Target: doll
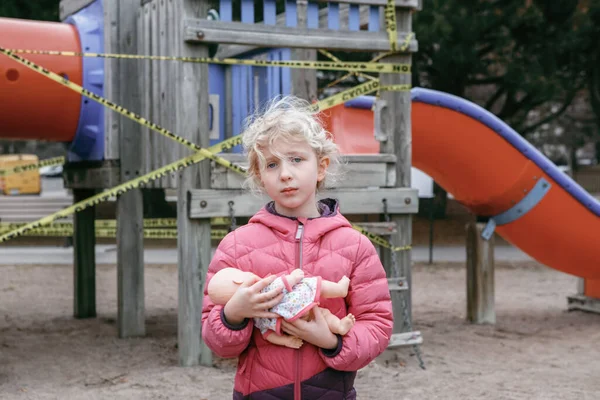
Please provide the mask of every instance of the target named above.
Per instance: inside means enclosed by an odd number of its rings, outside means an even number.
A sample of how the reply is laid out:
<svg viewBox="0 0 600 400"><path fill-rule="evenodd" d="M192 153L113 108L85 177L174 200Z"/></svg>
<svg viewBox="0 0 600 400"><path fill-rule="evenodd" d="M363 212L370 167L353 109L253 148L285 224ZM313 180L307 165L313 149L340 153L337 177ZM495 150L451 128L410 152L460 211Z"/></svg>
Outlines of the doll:
<svg viewBox="0 0 600 400"><path fill-rule="evenodd" d="M283 299L269 311L279 314L281 318L255 318L254 323L265 339L271 343L297 349L302 346L303 341L297 337L285 334L281 330L281 319L291 322L300 318L307 320L311 320L313 307L317 307L321 298L344 298L347 294L350 281L345 275L338 283L324 280L320 277L309 277L305 278L302 270L296 269L289 274L281 274L270 284L260 292L264 293L283 285ZM246 272L233 268L223 268L212 277L207 288L208 296L214 304L225 305L243 282L256 276L250 272ZM340 319L327 309L319 307L331 331L340 335L344 335L351 329L355 322L355 317L351 313Z"/></svg>

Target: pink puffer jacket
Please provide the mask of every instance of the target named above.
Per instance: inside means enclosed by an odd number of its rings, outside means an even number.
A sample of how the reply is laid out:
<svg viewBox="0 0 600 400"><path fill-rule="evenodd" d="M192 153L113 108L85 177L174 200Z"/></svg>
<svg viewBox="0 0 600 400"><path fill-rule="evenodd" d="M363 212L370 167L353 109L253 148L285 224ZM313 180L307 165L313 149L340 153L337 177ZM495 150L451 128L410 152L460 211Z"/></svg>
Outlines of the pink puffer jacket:
<svg viewBox="0 0 600 400"><path fill-rule="evenodd" d="M272 344L266 341L250 319L235 327L226 322L221 307L211 303L205 288L202 318L202 336L208 347L220 357L239 357L233 399L289 399L355 399L356 395L353 386L356 371L365 366L387 348L393 325L392 308L386 276L374 247L366 237L353 229L347 219L341 215L336 200L327 199L320 202L320 206L326 210L321 217L312 219L284 217L276 214L271 202L250 219L249 223L228 234L221 242L210 265L206 283L220 268L231 267L252 272L261 277L282 272L290 272L295 268L302 268L307 276L317 276L336 282L345 275L351 280L348 296L344 299L325 299L319 304L341 318L349 312L356 316L356 324L347 335L338 337L338 349L327 351L306 343L298 350Z"/></svg>

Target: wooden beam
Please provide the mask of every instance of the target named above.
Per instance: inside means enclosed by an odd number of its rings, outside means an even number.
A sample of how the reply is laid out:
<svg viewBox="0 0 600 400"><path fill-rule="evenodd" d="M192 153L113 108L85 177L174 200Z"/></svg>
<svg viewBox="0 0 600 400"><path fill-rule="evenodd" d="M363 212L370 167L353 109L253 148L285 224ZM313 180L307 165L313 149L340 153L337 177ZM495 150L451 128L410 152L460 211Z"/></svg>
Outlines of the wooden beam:
<svg viewBox="0 0 600 400"><path fill-rule="evenodd" d="M65 188L78 189L106 189L114 187L121 183L120 170L120 164L119 160L106 160L97 162L85 162L69 163L65 164L63 171L63 183Z"/></svg>
<svg viewBox="0 0 600 400"><path fill-rule="evenodd" d="M96 294L95 265L95 206L91 206L73 215L74 279L74 318L89 318L96 317ZM90 189L77 189L73 191L73 202L76 203L86 199L96 194L96 190Z"/></svg>
<svg viewBox="0 0 600 400"><path fill-rule="evenodd" d="M409 91L402 92L381 91L381 99L388 105L380 113L380 125L386 137L379 147L382 153L394 154L398 160L395 164L390 166L395 172L395 187L400 188L409 188L411 184L412 150L411 121L411 99ZM394 314L394 333L401 333L411 329L404 324L403 311L403 303L407 309L408 315L412 315L411 308L411 290L412 286L411 267L411 250L403 251L396 254L396 265L392 264L393 259L388 249L381 249L383 262L389 277L394 277L398 274L405 278L409 287L409 292L391 292ZM397 232L391 236L391 242L397 246L412 245L412 220L411 215L397 213L390 202L389 213L392 221L397 225ZM380 85L411 84L411 75L387 74L380 74ZM412 32L412 16L410 12L396 10L397 31ZM394 63L411 64L412 58L410 54L395 54L380 61L384 63Z"/></svg>
<svg viewBox="0 0 600 400"><path fill-rule="evenodd" d="M224 43L265 47L303 48L312 49L318 48L335 50L356 51L388 51L390 47L388 36L386 32L348 31L335 31L322 29L294 28L290 27L234 22L213 21L200 19L185 19L184 24L184 38L187 43ZM398 31L398 43L403 43L409 33ZM407 51L412 52L417 50L417 42L412 39Z"/></svg>
<svg viewBox="0 0 600 400"><path fill-rule="evenodd" d="M118 0L103 0L104 24L104 50L106 53L119 54L119 9ZM104 117L105 134L104 141L105 141L104 158L108 160L119 160L119 120L122 116L105 108ZM123 60L110 58L104 58L104 97L108 99L117 99L119 92L119 74L118 72Z"/></svg>
<svg viewBox="0 0 600 400"><path fill-rule="evenodd" d="M59 18L62 22L68 17L72 15L91 4L97 0L61 0L59 4Z"/></svg>
<svg viewBox="0 0 600 400"><path fill-rule="evenodd" d="M346 155L341 158L342 168L342 175L338 182L325 184L328 189L337 188L395 187L396 175L394 165L396 158L394 154L371 154L369 155ZM215 163L211 163L211 189L241 189L245 178L238 173ZM240 154L222 154L221 156L243 167L247 166L247 161L244 155Z"/></svg>
<svg viewBox="0 0 600 400"><path fill-rule="evenodd" d="M345 189L327 190L320 193L319 198L331 197L339 200L342 213L346 215L353 214L380 214L384 211L382 199L387 199L390 212L394 214L413 214L418 212L418 203L417 190L409 188L378 188L374 189ZM205 218L229 216L229 210L228 201L233 201L236 216L248 217L253 215L263 207L269 200L267 196L258 196L243 190L190 190L190 218ZM398 245L409 244L411 243L398 243Z"/></svg>
<svg viewBox="0 0 600 400"><path fill-rule="evenodd" d="M317 2L326 3L343 3L363 5L376 6L386 6L389 2L386 0L316 0ZM419 6L419 0L395 0L396 8L402 8L417 9Z"/></svg>
<svg viewBox="0 0 600 400"><path fill-rule="evenodd" d="M141 336L145 336L144 271L143 246L143 197L140 189L132 189L117 198L117 268L118 290L118 335L123 338ZM119 134L119 153L121 157L120 175L123 182L139 177L143 165L142 154L140 150L141 125L127 118L121 117L113 122L118 124ZM118 40L119 52L127 54L136 54L138 50L138 39L137 32L139 3L117 1ZM129 110L139 110L141 92L138 80L132 78L138 76L139 66L137 62L116 64L113 74L119 74L118 87L113 87L111 91L117 95L118 103Z"/></svg>
<svg viewBox="0 0 600 400"><path fill-rule="evenodd" d="M180 366L191 366L201 364L207 366L212 366L212 353L201 340L201 316L203 297L203 286L211 256L211 233L210 218L195 220L191 218L191 207L188 191L192 188L210 188L210 163L207 159L196 166L191 166L180 172L178 183L178 254L179 284L178 339L179 362ZM175 103L172 108L175 118L176 131L185 138L205 148L209 146L209 115L208 64L177 63L171 88L174 92ZM179 0L174 2L173 25L185 18L206 18L207 2L194 0ZM177 30L173 37L172 47L178 49L181 56L198 57L208 57L208 47L203 45L197 46L183 41L182 30Z"/></svg>
<svg viewBox="0 0 600 400"><path fill-rule="evenodd" d="M467 261L466 265L467 271L467 320L473 323L480 324L487 323L494 324L496 320L494 301L494 236L489 240L484 240L481 234L486 224L481 223L471 222L467 226Z"/></svg>
<svg viewBox="0 0 600 400"><path fill-rule="evenodd" d="M229 58L236 57L248 52L253 51L259 48L258 46L236 45L220 44L215 57L218 58ZM340 7L339 11L340 31L348 31L348 21L349 7ZM363 26L367 25L369 20L369 9L363 6L359 11L359 15L360 25ZM319 21L318 26L326 26L328 18L328 8L319 9ZM285 13L277 14L276 25L285 25Z"/></svg>

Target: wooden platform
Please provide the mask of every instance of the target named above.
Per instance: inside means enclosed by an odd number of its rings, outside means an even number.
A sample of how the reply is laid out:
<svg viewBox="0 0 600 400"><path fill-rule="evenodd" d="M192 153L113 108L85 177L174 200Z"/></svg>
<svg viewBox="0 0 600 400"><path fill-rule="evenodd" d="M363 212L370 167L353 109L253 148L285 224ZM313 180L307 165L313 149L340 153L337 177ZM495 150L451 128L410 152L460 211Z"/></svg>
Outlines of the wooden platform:
<svg viewBox="0 0 600 400"><path fill-rule="evenodd" d="M577 295L568 296L567 298L569 311L583 311L595 313L600 314L600 299L597 299L585 296L581 294L575 294Z"/></svg>

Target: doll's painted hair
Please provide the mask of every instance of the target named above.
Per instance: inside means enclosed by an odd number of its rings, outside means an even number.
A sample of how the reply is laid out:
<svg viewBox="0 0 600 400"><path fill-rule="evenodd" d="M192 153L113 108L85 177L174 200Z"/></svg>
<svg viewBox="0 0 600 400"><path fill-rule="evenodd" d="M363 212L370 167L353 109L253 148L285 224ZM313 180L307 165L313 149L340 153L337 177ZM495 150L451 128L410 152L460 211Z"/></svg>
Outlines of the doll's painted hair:
<svg viewBox="0 0 600 400"><path fill-rule="evenodd" d="M330 164L326 171L325 179L318 183L317 189L324 187L326 180L329 184L336 176L339 159L338 149L331 136L324 128L318 117L318 111L313 109L308 101L294 96L277 97L265 105L264 112L257 113L247 120L242 137L243 146L248 158L248 174L244 185L255 192L262 192L262 185L259 172L265 168L266 161L262 150L271 147L276 140L281 138L287 141L306 141L315 152L318 163L324 157L330 158Z"/></svg>

